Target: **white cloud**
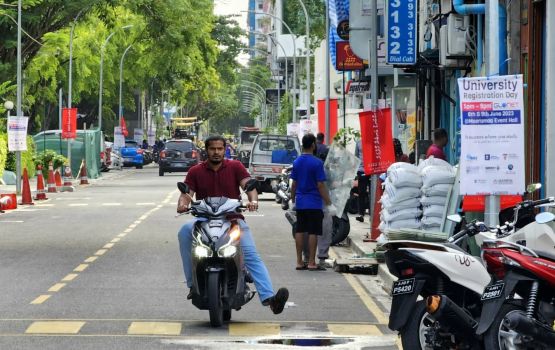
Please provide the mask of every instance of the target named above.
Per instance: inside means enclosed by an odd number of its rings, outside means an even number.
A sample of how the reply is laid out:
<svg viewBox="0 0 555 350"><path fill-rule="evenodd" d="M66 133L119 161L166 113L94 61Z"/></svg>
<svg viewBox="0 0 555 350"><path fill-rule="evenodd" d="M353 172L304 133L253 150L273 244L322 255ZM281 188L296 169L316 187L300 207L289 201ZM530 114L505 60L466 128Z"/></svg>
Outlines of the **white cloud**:
<svg viewBox="0 0 555 350"><path fill-rule="evenodd" d="M241 28L247 30L247 13L241 13L240 11L248 11L248 0L214 0L214 5L215 3L214 12L217 15L240 15L236 18ZM248 54L242 54L238 59L241 64L245 64L248 60ZM245 38L245 47L248 43Z"/></svg>

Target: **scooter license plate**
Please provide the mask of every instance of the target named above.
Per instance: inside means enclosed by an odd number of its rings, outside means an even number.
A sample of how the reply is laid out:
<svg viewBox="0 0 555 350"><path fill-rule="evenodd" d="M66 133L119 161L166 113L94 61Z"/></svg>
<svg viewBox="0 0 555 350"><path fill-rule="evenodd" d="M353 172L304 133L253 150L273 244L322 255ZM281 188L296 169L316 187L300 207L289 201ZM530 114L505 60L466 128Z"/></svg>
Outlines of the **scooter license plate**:
<svg viewBox="0 0 555 350"><path fill-rule="evenodd" d="M209 222L209 227L212 228L216 227L218 228L223 226L223 222L219 220L214 220Z"/></svg>
<svg viewBox="0 0 555 350"><path fill-rule="evenodd" d="M481 297L481 301L496 299L502 296L505 284L504 282L498 282L494 284L486 287Z"/></svg>
<svg viewBox="0 0 555 350"><path fill-rule="evenodd" d="M400 295L405 294L411 294L414 292L415 288L415 278L410 278L412 279L397 280L399 281L394 282L392 290L392 296Z"/></svg>

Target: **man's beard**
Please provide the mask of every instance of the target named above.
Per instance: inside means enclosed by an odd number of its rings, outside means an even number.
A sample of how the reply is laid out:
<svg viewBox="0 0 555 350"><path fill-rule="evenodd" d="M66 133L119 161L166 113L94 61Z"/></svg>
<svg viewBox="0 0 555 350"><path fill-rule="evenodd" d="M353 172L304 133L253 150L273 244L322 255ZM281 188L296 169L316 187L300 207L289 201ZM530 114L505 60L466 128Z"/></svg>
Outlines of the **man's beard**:
<svg viewBox="0 0 555 350"><path fill-rule="evenodd" d="M220 158L216 160L211 158L209 158L209 162L214 165L218 165L218 164L222 163L223 159L224 158Z"/></svg>

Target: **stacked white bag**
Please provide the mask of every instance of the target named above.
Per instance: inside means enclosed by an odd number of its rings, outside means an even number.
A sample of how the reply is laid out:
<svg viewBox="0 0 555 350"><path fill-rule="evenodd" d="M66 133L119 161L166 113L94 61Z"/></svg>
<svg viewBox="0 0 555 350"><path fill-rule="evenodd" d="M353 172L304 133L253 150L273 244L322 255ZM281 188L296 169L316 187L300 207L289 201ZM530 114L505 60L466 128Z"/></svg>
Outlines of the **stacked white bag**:
<svg viewBox="0 0 555 350"><path fill-rule="evenodd" d="M412 164L399 162L391 165L388 169L384 192L380 200L382 207L380 214L381 221L379 228L382 233L390 229L408 228L417 229L421 228L420 218L422 214L420 207L420 203L422 180L418 172L418 168Z"/></svg>
<svg viewBox="0 0 555 350"><path fill-rule="evenodd" d="M428 231L439 231L443 219L443 215L447 202L449 193L454 183L456 175L456 171L448 162L438 159L432 157L425 160L419 164L418 168L422 181L422 194L420 201L423 210L422 225L422 229Z"/></svg>

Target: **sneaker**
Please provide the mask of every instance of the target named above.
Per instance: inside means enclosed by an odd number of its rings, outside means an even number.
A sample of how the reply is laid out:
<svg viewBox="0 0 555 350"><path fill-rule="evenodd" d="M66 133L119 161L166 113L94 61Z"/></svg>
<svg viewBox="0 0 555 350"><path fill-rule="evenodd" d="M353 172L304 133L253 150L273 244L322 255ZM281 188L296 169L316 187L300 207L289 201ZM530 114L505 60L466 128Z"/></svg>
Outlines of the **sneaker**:
<svg viewBox="0 0 555 350"><path fill-rule="evenodd" d="M333 266L328 262L324 259L320 259L318 265L319 266L325 268L332 268Z"/></svg>
<svg viewBox="0 0 555 350"><path fill-rule="evenodd" d="M266 299L263 303L263 305L268 306L270 306L270 308L274 314L280 314L283 310L286 303L288 299L289 295L287 288L280 288L275 295L268 299Z"/></svg>
<svg viewBox="0 0 555 350"><path fill-rule="evenodd" d="M364 216L357 216L355 219L360 222L364 222Z"/></svg>
<svg viewBox="0 0 555 350"><path fill-rule="evenodd" d="M191 300L193 297L193 290L194 289L190 288L186 298L187 300Z"/></svg>

